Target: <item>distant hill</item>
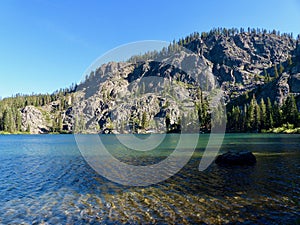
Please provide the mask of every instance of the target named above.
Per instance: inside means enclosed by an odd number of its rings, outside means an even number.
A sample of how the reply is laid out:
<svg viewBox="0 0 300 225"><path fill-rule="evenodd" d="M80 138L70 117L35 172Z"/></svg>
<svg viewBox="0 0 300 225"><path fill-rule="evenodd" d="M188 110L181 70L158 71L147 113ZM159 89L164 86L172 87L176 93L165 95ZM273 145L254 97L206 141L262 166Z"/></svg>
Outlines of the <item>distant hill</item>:
<svg viewBox="0 0 300 225"><path fill-rule="evenodd" d="M150 52L144 55L134 56L126 62L111 62L101 66L87 76L85 81L68 89L62 90L50 95L18 96L0 101L0 130L7 132L14 132L47 133L51 132L68 133L74 132L101 133L131 133L174 132L198 130L208 133L211 128L211 114L212 110L209 103L211 91L218 86L224 94L227 112L227 132L261 132L284 126L290 128L300 127L300 49L299 36L295 39L289 34L281 34L276 31L269 31L262 29L234 29L217 28L208 32L194 33L172 44L160 52Z"/></svg>

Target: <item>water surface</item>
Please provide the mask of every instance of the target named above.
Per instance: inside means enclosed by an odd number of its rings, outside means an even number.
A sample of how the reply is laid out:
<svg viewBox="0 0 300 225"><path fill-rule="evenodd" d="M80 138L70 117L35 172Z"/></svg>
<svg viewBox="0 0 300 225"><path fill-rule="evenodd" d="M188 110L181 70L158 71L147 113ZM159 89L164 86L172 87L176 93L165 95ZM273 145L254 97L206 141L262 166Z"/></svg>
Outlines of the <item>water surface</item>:
<svg viewBox="0 0 300 225"><path fill-rule="evenodd" d="M143 223L152 224L156 223L165 224L244 224L295 224L300 219L300 135L246 134L231 134L226 136L220 152L246 150L253 151L257 157L257 165L248 167L220 167L213 164L204 172L198 171L199 162L208 139L208 135L201 135L196 152L188 164L177 174L165 181L158 184L146 187L125 187L112 182L98 175L83 159L72 135L22 135L0 136L0 224L111 224L125 223L136 224ZM144 165L154 163L165 158L172 150L178 139L178 135L169 135L164 143L148 156L130 151L122 151L122 147L116 145L113 137L107 136L105 141L113 146L113 155L125 162L137 165Z"/></svg>

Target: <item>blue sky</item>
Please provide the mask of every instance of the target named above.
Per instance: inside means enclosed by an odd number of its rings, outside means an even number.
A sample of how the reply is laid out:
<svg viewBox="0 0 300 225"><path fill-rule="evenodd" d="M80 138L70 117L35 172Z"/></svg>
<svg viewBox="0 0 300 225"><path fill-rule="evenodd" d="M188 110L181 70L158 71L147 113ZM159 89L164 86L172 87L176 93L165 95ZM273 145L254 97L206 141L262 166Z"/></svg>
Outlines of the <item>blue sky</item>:
<svg viewBox="0 0 300 225"><path fill-rule="evenodd" d="M212 0L208 1L192 0L179 1L175 0L170 1L164 0L141 1L133 0L121 1L66 0L62 1L58 0L12 0L0 2L0 96L5 97L18 93L51 93L57 89L69 86L73 82L80 81L86 68L97 58L111 49L127 43L145 40L154 40L171 41L185 36L195 31L208 31L214 27L244 27L265 28L269 30L276 29L282 32L293 32L294 37L300 33L300 2L296 0L264 0L252 0L226 1Z"/></svg>

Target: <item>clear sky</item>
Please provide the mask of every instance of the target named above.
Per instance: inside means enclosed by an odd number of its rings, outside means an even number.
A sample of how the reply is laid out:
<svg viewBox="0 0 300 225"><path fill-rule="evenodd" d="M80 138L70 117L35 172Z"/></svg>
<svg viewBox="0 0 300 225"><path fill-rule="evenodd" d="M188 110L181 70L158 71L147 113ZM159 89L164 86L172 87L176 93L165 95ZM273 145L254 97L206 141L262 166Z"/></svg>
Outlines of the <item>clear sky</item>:
<svg viewBox="0 0 300 225"><path fill-rule="evenodd" d="M265 28L269 30L275 29L284 32L293 32L295 38L300 32L300 1L296 0L226 0L211 0L207 1L195 0L153 0L149 1L125 0L114 1L88 0L84 1L74 0L11 0L7 1L0 1L0 96L5 97L18 93L51 93L57 89L67 87L73 82L80 81L84 72L93 61L107 51L120 45L141 40L154 40L171 41L185 36L195 31L208 31L214 27L244 27Z"/></svg>

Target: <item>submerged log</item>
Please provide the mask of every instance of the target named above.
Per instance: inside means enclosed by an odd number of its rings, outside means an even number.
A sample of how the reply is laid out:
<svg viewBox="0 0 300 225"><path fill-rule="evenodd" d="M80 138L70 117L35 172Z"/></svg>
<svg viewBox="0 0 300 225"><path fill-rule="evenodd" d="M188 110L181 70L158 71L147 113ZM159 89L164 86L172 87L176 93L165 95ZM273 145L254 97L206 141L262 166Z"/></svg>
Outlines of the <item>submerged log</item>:
<svg viewBox="0 0 300 225"><path fill-rule="evenodd" d="M248 151L234 152L229 151L225 153L216 157L215 163L219 165L254 165L256 162L256 158L253 154L253 153Z"/></svg>

